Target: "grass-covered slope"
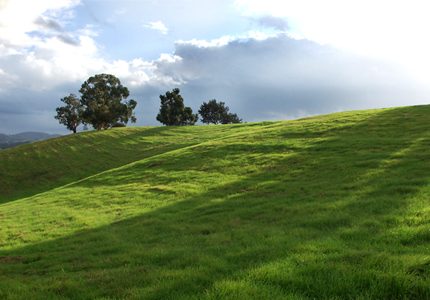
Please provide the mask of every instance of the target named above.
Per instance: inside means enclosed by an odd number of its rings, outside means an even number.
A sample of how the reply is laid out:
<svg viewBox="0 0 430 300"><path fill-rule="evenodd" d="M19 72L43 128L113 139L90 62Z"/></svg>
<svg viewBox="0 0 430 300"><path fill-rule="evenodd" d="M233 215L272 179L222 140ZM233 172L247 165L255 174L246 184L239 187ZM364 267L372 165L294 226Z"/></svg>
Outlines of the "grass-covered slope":
<svg viewBox="0 0 430 300"><path fill-rule="evenodd" d="M430 233L430 106L412 107L349 112L285 122L170 128L130 128L80 134L24 146L0 152L1 172L0 187L8 185L0 211L0 298L16 299L430 299L430 259L429 255ZM28 169L18 170L20 162L28 162ZM37 175L40 170L56 175ZM18 195L34 195L23 199Z"/></svg>
<svg viewBox="0 0 430 300"><path fill-rule="evenodd" d="M227 136L234 128L209 128L202 126L195 130L189 130L185 128L148 127L142 128L117 128L99 132L86 132L38 142L2 151L0 155L0 203L32 195L82 179L95 174L139 160L173 150L204 142L210 139Z"/></svg>

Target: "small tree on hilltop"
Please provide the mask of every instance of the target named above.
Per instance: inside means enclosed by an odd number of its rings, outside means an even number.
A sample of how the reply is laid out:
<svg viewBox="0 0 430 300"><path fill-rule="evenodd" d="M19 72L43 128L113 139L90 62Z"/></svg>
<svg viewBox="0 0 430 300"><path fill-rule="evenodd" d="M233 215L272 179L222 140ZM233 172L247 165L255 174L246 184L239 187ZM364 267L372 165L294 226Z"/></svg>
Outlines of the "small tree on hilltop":
<svg viewBox="0 0 430 300"><path fill-rule="evenodd" d="M221 123L222 124L231 124L242 123L243 120L238 117L237 114L228 113L226 113L222 116Z"/></svg>
<svg viewBox="0 0 430 300"><path fill-rule="evenodd" d="M174 88L171 92L167 91L165 95L160 95L161 105L159 113L155 119L165 125L170 126L193 125L198 121L198 114L193 114L191 107L184 107L184 101L180 94L179 96L180 91L178 88Z"/></svg>
<svg viewBox="0 0 430 300"><path fill-rule="evenodd" d="M66 104L66 106L56 108L57 114L54 118L58 120L60 124L64 124L67 128L75 133L77 132L77 127L82 123L81 116L83 109L82 104L81 106L80 101L75 94L70 94L70 96L65 97L60 100Z"/></svg>
<svg viewBox="0 0 430 300"><path fill-rule="evenodd" d="M82 94L81 99L81 104L84 109L82 113L82 120L86 123L91 124L96 130L107 129L118 122L121 122L127 124L130 119L133 124L136 120L133 111L137 104L135 100L132 99L123 103L121 102L129 97L129 93L127 87L122 86L120 80L114 76L109 74L100 74L89 78L88 80L83 83L80 92Z"/></svg>
<svg viewBox="0 0 430 300"><path fill-rule="evenodd" d="M221 122L221 118L223 114L227 112L228 108L225 107L225 103L223 102L217 103L215 99L211 100L207 103L203 102L198 112L201 116L202 117L201 121L204 123L208 124L210 123L217 124Z"/></svg>
<svg viewBox="0 0 430 300"><path fill-rule="evenodd" d="M201 106L199 111L198 111L202 118L202 122L208 124L210 123L217 124L219 123L224 124L241 123L243 120L238 118L237 114L228 113L229 107L225 106L224 102L217 103L214 98L207 103L203 102Z"/></svg>

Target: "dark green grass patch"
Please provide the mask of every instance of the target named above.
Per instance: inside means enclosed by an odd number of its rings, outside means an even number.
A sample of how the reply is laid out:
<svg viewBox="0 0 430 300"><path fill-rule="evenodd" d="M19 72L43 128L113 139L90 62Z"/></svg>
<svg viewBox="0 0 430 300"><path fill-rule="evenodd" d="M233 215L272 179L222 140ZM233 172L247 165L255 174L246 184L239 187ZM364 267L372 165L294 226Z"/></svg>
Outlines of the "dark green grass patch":
<svg viewBox="0 0 430 300"><path fill-rule="evenodd" d="M26 198L0 204L0 298L11 299L424 299L430 298L429 273L430 210L429 125L429 106L412 107L342 113L286 122L275 122L229 126L204 126L164 129L147 138L146 143L172 134L181 146L172 145L153 154L80 180L64 178L70 184ZM188 144L180 139L191 137L198 142Z"/></svg>

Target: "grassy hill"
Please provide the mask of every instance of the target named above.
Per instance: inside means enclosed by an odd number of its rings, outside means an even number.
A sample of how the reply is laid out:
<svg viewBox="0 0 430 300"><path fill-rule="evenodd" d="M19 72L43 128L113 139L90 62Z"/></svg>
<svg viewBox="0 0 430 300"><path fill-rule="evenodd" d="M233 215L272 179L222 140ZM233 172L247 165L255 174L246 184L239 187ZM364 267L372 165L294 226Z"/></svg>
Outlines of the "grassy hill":
<svg viewBox="0 0 430 300"><path fill-rule="evenodd" d="M409 107L338 113L292 121L213 126L121 128L98 132L86 132L0 151L0 299L426 299L430 298L430 259L429 255L430 231L430 106Z"/></svg>

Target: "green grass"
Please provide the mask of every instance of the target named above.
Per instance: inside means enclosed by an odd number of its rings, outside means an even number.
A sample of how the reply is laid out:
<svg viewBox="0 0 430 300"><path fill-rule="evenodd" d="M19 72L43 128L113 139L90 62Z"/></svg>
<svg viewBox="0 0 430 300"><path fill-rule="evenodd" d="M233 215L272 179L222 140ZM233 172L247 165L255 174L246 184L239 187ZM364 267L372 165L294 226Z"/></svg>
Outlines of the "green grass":
<svg viewBox="0 0 430 300"><path fill-rule="evenodd" d="M430 255L430 106L409 107L348 112L290 121L214 126L128 128L84 133L26 145L0 152L0 299L430 299Z"/></svg>

